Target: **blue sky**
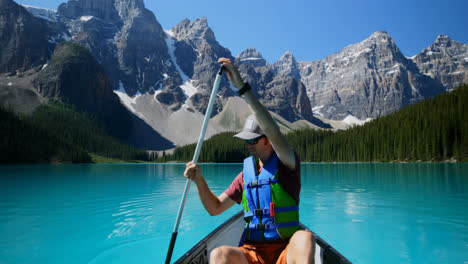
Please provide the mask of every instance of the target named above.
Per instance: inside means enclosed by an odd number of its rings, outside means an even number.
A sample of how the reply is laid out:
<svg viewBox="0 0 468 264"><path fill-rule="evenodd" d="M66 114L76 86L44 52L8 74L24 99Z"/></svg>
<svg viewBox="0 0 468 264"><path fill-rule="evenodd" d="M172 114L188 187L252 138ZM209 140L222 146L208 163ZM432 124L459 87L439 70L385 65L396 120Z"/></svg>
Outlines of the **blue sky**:
<svg viewBox="0 0 468 264"><path fill-rule="evenodd" d="M311 61L324 58L350 45L366 39L375 31L383 30L388 32L405 56L413 56L434 42L439 34L444 34L459 42L468 43L468 0L427 1L417 0L355 0L351 1L341 0L249 0L222 1L196 0L144 0L147 9L152 11L163 28L169 29L185 18L192 20L205 16L219 43L232 51L233 57L249 47L255 47L269 63L279 60L283 53L289 50L299 61ZM54 9L64 1L52 0L16 0L17 3Z"/></svg>

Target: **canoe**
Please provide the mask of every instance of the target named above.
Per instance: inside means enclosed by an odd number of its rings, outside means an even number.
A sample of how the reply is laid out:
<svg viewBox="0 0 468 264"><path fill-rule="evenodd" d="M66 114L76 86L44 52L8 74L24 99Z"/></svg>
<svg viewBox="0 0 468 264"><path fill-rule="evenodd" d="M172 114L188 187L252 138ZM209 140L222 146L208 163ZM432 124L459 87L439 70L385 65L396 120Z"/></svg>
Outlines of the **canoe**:
<svg viewBox="0 0 468 264"><path fill-rule="evenodd" d="M208 264L209 258L209 254L211 250L222 245L233 246L238 246L244 228L243 211L240 211L222 224L204 238L174 263L179 264ZM305 230L312 232L316 240L315 259L315 264L321 264L352 263L343 256L336 250L316 234L302 224L301 227Z"/></svg>

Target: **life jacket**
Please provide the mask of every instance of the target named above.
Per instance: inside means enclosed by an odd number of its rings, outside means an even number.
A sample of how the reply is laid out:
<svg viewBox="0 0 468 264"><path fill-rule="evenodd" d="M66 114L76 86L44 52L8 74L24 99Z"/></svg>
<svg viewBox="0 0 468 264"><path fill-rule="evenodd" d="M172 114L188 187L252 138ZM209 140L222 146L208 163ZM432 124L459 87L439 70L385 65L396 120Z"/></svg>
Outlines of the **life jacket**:
<svg viewBox="0 0 468 264"><path fill-rule="evenodd" d="M298 205L295 199L288 194L279 183L278 178L278 157L274 152L265 165L258 176L256 170L256 161L253 156L246 158L243 164L243 180L244 184L243 189L242 203L244 212L244 218L246 222L244 233L241 240L242 245L244 240L255 241L277 241L289 238L300 228L299 223L299 218Z"/></svg>

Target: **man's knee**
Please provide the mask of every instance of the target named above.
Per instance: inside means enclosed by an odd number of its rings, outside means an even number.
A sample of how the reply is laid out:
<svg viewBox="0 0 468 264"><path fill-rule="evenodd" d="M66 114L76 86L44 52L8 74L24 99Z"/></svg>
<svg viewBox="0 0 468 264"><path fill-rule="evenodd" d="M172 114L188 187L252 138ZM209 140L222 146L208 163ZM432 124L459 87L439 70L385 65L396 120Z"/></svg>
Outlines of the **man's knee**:
<svg viewBox="0 0 468 264"><path fill-rule="evenodd" d="M298 230L291 238L290 243L294 244L296 250L299 249L307 250L310 249L315 249L315 239L312 233L307 231L302 230Z"/></svg>
<svg viewBox="0 0 468 264"><path fill-rule="evenodd" d="M232 247L226 246L220 246L220 247L213 249L210 254L210 263L228 263L235 259L239 258L238 254L240 253L236 252Z"/></svg>
<svg viewBox="0 0 468 264"><path fill-rule="evenodd" d="M211 251L210 256L210 260L217 260L226 258L227 254L228 256L228 251L225 246L221 246L221 247L216 248Z"/></svg>
<svg viewBox="0 0 468 264"><path fill-rule="evenodd" d="M315 247L315 240L313 235L311 232L300 230L295 233L291 238L289 244L287 258L287 263L314 263Z"/></svg>

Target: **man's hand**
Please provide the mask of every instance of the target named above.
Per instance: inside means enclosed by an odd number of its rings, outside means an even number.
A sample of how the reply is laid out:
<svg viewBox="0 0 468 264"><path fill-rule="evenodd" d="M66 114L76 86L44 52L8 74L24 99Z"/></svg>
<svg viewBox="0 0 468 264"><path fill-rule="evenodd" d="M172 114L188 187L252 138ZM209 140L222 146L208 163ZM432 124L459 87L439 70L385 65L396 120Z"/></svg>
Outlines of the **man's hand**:
<svg viewBox="0 0 468 264"><path fill-rule="evenodd" d="M202 175L201 168L196 164L190 162L186 164L186 169L184 173L185 177L195 182L196 186L197 186L198 194L203 205L207 211L211 215L217 215L223 212L236 203L228 197L224 192L219 197L215 196L209 188L207 184Z"/></svg>
<svg viewBox="0 0 468 264"><path fill-rule="evenodd" d="M201 170L199 166L191 161L192 162L187 163L186 165L186 169L184 173L184 176L189 179L196 182L196 181L202 177Z"/></svg>
<svg viewBox="0 0 468 264"><path fill-rule="evenodd" d="M225 71L228 77L231 82L236 88L240 89L244 86L244 82L240 75L240 74L236 66L233 65L230 59L224 58L220 58L217 63L221 63L224 67L225 65Z"/></svg>

